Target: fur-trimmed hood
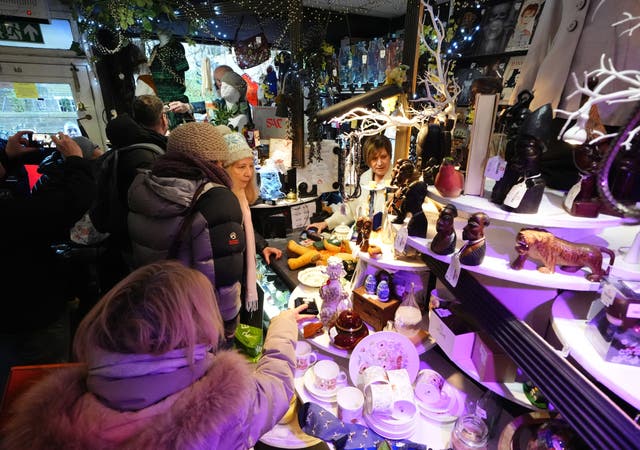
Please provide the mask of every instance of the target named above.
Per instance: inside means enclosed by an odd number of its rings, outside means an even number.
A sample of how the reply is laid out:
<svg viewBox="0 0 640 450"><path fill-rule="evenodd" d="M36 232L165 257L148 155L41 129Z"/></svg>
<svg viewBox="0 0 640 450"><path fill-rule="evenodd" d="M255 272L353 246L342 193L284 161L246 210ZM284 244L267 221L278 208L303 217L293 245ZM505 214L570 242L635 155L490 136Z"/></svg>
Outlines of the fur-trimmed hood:
<svg viewBox="0 0 640 450"><path fill-rule="evenodd" d="M11 420L3 431L4 438L0 447L7 450L72 449L106 450L111 449L244 449L250 447L279 420L286 410L291 387L286 381L290 376L290 367L286 359L276 358L271 361L263 361L255 372L241 354L230 351L221 351L215 356L213 365L202 378L189 387L147 408L133 412L121 412L107 408L92 394L86 391L86 369L75 367L56 371L35 386L16 402Z"/></svg>

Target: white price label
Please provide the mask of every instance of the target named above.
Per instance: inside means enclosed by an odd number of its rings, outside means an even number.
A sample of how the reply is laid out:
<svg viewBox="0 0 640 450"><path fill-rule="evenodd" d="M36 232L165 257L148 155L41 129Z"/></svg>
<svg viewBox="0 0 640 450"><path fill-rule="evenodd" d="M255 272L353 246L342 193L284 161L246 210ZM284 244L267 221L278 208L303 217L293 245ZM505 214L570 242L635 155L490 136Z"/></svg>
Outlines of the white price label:
<svg viewBox="0 0 640 450"><path fill-rule="evenodd" d="M362 63L365 64L367 63L368 56L365 54L363 54L362 57Z"/></svg>
<svg viewBox="0 0 640 450"><path fill-rule="evenodd" d="M337 75L337 70L334 68L332 71L332 73L333 77L337 77L338 73Z"/></svg>
<svg viewBox="0 0 640 450"><path fill-rule="evenodd" d="M386 52L383 48L381 51L380 49L380 57L381 59L385 58Z"/></svg>
<svg viewBox="0 0 640 450"><path fill-rule="evenodd" d="M496 155L488 160L487 165L485 169L485 177L490 179L499 180L503 177L506 167L506 161L500 156Z"/></svg>
<svg viewBox="0 0 640 450"><path fill-rule="evenodd" d="M448 269L445 275L445 279L454 287L456 286L460 275L461 267L459 256L459 252L453 255Z"/></svg>
<svg viewBox="0 0 640 450"><path fill-rule="evenodd" d="M581 180L572 186L572 187L568 192L564 200L564 208L570 211L573 204L575 200L581 189Z"/></svg>
<svg viewBox="0 0 640 450"><path fill-rule="evenodd" d="M612 305L615 298L616 292L616 288L611 284L606 284L603 289L602 292L600 300L605 306L609 306Z"/></svg>
<svg viewBox="0 0 640 450"><path fill-rule="evenodd" d="M257 44L261 44L261 36L256 36L256 40L255 38Z"/></svg>
<svg viewBox="0 0 640 450"><path fill-rule="evenodd" d="M627 310L627 314L626 314L628 318L633 318L637 319L640 318L640 304L635 303L635 304L630 303L628 306Z"/></svg>
<svg viewBox="0 0 640 450"><path fill-rule="evenodd" d="M518 208L527 190L526 181L518 183L512 187L506 196L503 204L510 207L514 208Z"/></svg>
<svg viewBox="0 0 640 450"><path fill-rule="evenodd" d="M404 254L407 240L408 236L408 229L406 225L402 225L397 232L394 242L394 248L397 254Z"/></svg>
<svg viewBox="0 0 640 450"><path fill-rule="evenodd" d="M347 62L347 67L350 68L352 67L352 63L353 63L351 59L350 58Z"/></svg>

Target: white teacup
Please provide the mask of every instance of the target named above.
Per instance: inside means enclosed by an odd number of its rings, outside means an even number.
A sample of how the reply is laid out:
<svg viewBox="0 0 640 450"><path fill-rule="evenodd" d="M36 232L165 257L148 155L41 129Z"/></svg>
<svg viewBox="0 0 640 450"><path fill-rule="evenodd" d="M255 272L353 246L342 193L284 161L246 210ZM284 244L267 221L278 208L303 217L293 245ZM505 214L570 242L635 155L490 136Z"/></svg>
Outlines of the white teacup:
<svg viewBox="0 0 640 450"><path fill-rule="evenodd" d="M349 226L343 224L335 227L334 232L335 238L341 241L349 239L349 237L351 229Z"/></svg>
<svg viewBox="0 0 640 450"><path fill-rule="evenodd" d="M360 374L361 387L364 391L369 384L375 384L388 383L386 371L383 367L379 366L369 366Z"/></svg>
<svg viewBox="0 0 640 450"><path fill-rule="evenodd" d="M438 372L428 369L424 369L419 374L416 380L415 387L415 394L423 403L432 404L438 403L442 399L445 380Z"/></svg>
<svg viewBox="0 0 640 450"><path fill-rule="evenodd" d="M390 414L393 408L394 401L393 394L393 389L390 383L386 383L374 384L376 383L368 385L365 391L365 396L366 410L368 414Z"/></svg>
<svg viewBox="0 0 640 450"><path fill-rule="evenodd" d="M400 369L390 370L386 372L389 382L392 386L394 394L394 401L404 400L413 403L414 399L414 391L408 371L404 368Z"/></svg>
<svg viewBox="0 0 640 450"><path fill-rule="evenodd" d="M314 378L314 386L321 391L329 392L335 390L338 383L343 383L347 381L347 376L345 372L340 370L338 364L331 360L321 360L316 362L313 368Z"/></svg>
<svg viewBox="0 0 640 450"><path fill-rule="evenodd" d="M337 393L338 415L341 420L346 423L356 423L362 415L364 403L364 395L357 387L348 386L340 389Z"/></svg>
<svg viewBox="0 0 640 450"><path fill-rule="evenodd" d="M308 342L304 341L297 341L295 350L296 358L296 370L301 371L305 371L312 365L317 361L317 354L312 351L312 347Z"/></svg>

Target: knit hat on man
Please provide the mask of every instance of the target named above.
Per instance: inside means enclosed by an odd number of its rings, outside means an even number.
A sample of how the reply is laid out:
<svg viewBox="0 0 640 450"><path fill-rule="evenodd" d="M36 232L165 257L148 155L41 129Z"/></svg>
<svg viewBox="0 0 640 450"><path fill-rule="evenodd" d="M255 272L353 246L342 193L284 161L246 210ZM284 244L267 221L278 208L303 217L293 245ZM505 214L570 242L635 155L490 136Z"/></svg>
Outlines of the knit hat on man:
<svg viewBox="0 0 640 450"><path fill-rule="evenodd" d="M228 148L228 157L225 163L225 166L229 166L239 160L251 157L253 157L253 151L249 146L244 136L238 132L232 132L223 136L223 137L227 144Z"/></svg>
<svg viewBox="0 0 640 450"><path fill-rule="evenodd" d="M93 159L95 150L98 146L92 142L89 138L82 136L77 136L72 138L78 145L81 148L84 159Z"/></svg>
<svg viewBox="0 0 640 450"><path fill-rule="evenodd" d="M178 152L197 155L209 161L220 161L225 162L228 157L227 145L222 135L212 124L205 122L188 122L177 127L170 133L167 144L167 153L174 152Z"/></svg>
<svg viewBox="0 0 640 450"><path fill-rule="evenodd" d="M221 82L229 85L235 88L240 94L240 100L243 101L245 100L247 91L247 84L245 80L238 74L232 71L225 73L221 79Z"/></svg>

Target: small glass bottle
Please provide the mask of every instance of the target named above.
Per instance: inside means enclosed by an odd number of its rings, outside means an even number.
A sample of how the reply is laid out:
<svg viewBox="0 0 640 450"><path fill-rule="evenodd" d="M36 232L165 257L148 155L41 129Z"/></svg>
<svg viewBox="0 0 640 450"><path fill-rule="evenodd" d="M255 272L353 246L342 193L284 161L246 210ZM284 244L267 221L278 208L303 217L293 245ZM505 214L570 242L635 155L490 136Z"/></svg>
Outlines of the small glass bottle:
<svg viewBox="0 0 640 450"><path fill-rule="evenodd" d="M455 450L486 450L488 441L488 429L486 423L479 417L473 414L460 416L455 422L451 437L451 447Z"/></svg>
<svg viewBox="0 0 640 450"><path fill-rule="evenodd" d="M496 394L490 390L486 390L483 394L477 401L475 407L475 414L484 420L487 425L489 436L493 436L495 430L495 426L500 416L502 411Z"/></svg>

